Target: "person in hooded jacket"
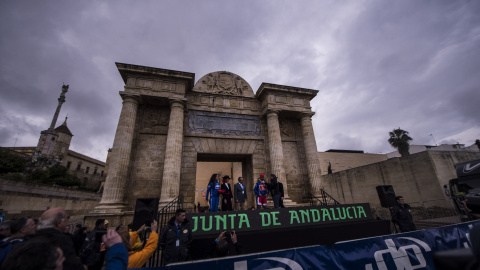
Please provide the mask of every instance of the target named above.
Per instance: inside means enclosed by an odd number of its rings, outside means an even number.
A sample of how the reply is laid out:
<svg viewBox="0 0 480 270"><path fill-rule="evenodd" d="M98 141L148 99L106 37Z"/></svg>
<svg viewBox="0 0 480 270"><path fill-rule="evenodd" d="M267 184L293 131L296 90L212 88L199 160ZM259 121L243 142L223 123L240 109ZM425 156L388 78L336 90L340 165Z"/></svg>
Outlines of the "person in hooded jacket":
<svg viewBox="0 0 480 270"><path fill-rule="evenodd" d="M283 201L284 192L283 188L283 184L279 183L275 174L271 174L270 178L270 182L268 185L274 204L274 208L279 208L280 206L280 201ZM282 205L283 207L283 202Z"/></svg>
<svg viewBox="0 0 480 270"><path fill-rule="evenodd" d="M186 219L186 214L184 209L177 209L174 217L172 217L163 231L160 240L160 245L162 249L164 266L171 263L187 261L190 257L190 245L193 239L190 225L188 219Z"/></svg>

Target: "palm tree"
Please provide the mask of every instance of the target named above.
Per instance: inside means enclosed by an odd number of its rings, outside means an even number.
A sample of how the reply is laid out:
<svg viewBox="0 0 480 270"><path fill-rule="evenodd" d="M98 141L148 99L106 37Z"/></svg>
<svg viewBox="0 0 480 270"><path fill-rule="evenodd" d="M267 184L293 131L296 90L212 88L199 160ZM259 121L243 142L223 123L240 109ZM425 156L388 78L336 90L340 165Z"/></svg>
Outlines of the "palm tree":
<svg viewBox="0 0 480 270"><path fill-rule="evenodd" d="M402 157L406 157L410 155L409 152L409 147L410 143L413 139L409 136L409 132L398 128L399 129L395 129L389 133L390 139L389 137L388 141L394 148L398 149L398 150Z"/></svg>

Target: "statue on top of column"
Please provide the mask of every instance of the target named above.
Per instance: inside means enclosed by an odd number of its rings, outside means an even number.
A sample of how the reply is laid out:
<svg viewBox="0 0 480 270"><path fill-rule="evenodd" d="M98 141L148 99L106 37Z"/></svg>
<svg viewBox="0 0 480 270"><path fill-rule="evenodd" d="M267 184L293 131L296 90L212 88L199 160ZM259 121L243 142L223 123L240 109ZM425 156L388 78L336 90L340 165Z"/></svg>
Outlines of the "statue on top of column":
<svg viewBox="0 0 480 270"><path fill-rule="evenodd" d="M62 92L60 96L62 97L66 96L65 95L67 91L68 93L69 85L63 85L62 88Z"/></svg>

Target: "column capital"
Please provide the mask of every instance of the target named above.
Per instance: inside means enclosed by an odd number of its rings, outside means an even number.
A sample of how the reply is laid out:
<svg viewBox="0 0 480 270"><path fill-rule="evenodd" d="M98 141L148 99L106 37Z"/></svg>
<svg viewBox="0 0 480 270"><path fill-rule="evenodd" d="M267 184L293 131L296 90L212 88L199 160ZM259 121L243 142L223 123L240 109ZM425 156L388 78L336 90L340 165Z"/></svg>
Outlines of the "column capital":
<svg viewBox="0 0 480 270"><path fill-rule="evenodd" d="M169 99L169 103L171 108L175 107L179 107L183 109L185 108L186 102L185 100L175 99Z"/></svg>
<svg viewBox="0 0 480 270"><path fill-rule="evenodd" d="M126 93L124 92L120 92L120 95L123 101L127 101L128 100L136 102L137 104L141 102L142 100L141 96L137 94Z"/></svg>
<svg viewBox="0 0 480 270"><path fill-rule="evenodd" d="M314 116L312 115L315 115L315 112L303 112L299 114L298 117L300 119L306 118L310 118Z"/></svg>
<svg viewBox="0 0 480 270"><path fill-rule="evenodd" d="M276 115L278 116L280 112L280 110L276 109L267 109L265 112L265 114L267 117L272 115Z"/></svg>

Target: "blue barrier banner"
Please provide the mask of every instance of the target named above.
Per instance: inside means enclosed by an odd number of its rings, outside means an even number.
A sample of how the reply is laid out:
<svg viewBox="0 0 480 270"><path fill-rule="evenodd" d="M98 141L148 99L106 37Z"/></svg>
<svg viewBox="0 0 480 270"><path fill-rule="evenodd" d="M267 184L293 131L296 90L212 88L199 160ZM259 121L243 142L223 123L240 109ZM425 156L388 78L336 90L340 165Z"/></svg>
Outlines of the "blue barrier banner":
<svg viewBox="0 0 480 270"><path fill-rule="evenodd" d="M331 247L323 246L316 246L272 252L199 261L156 268L147 269L196 270L227 269L240 270L280 269L293 270L318 269L354 269L377 270L402 269L434 269L432 254L437 251L447 250L470 247L469 232L473 226L480 226L480 221L476 221L460 224L418 231L337 243Z"/></svg>

